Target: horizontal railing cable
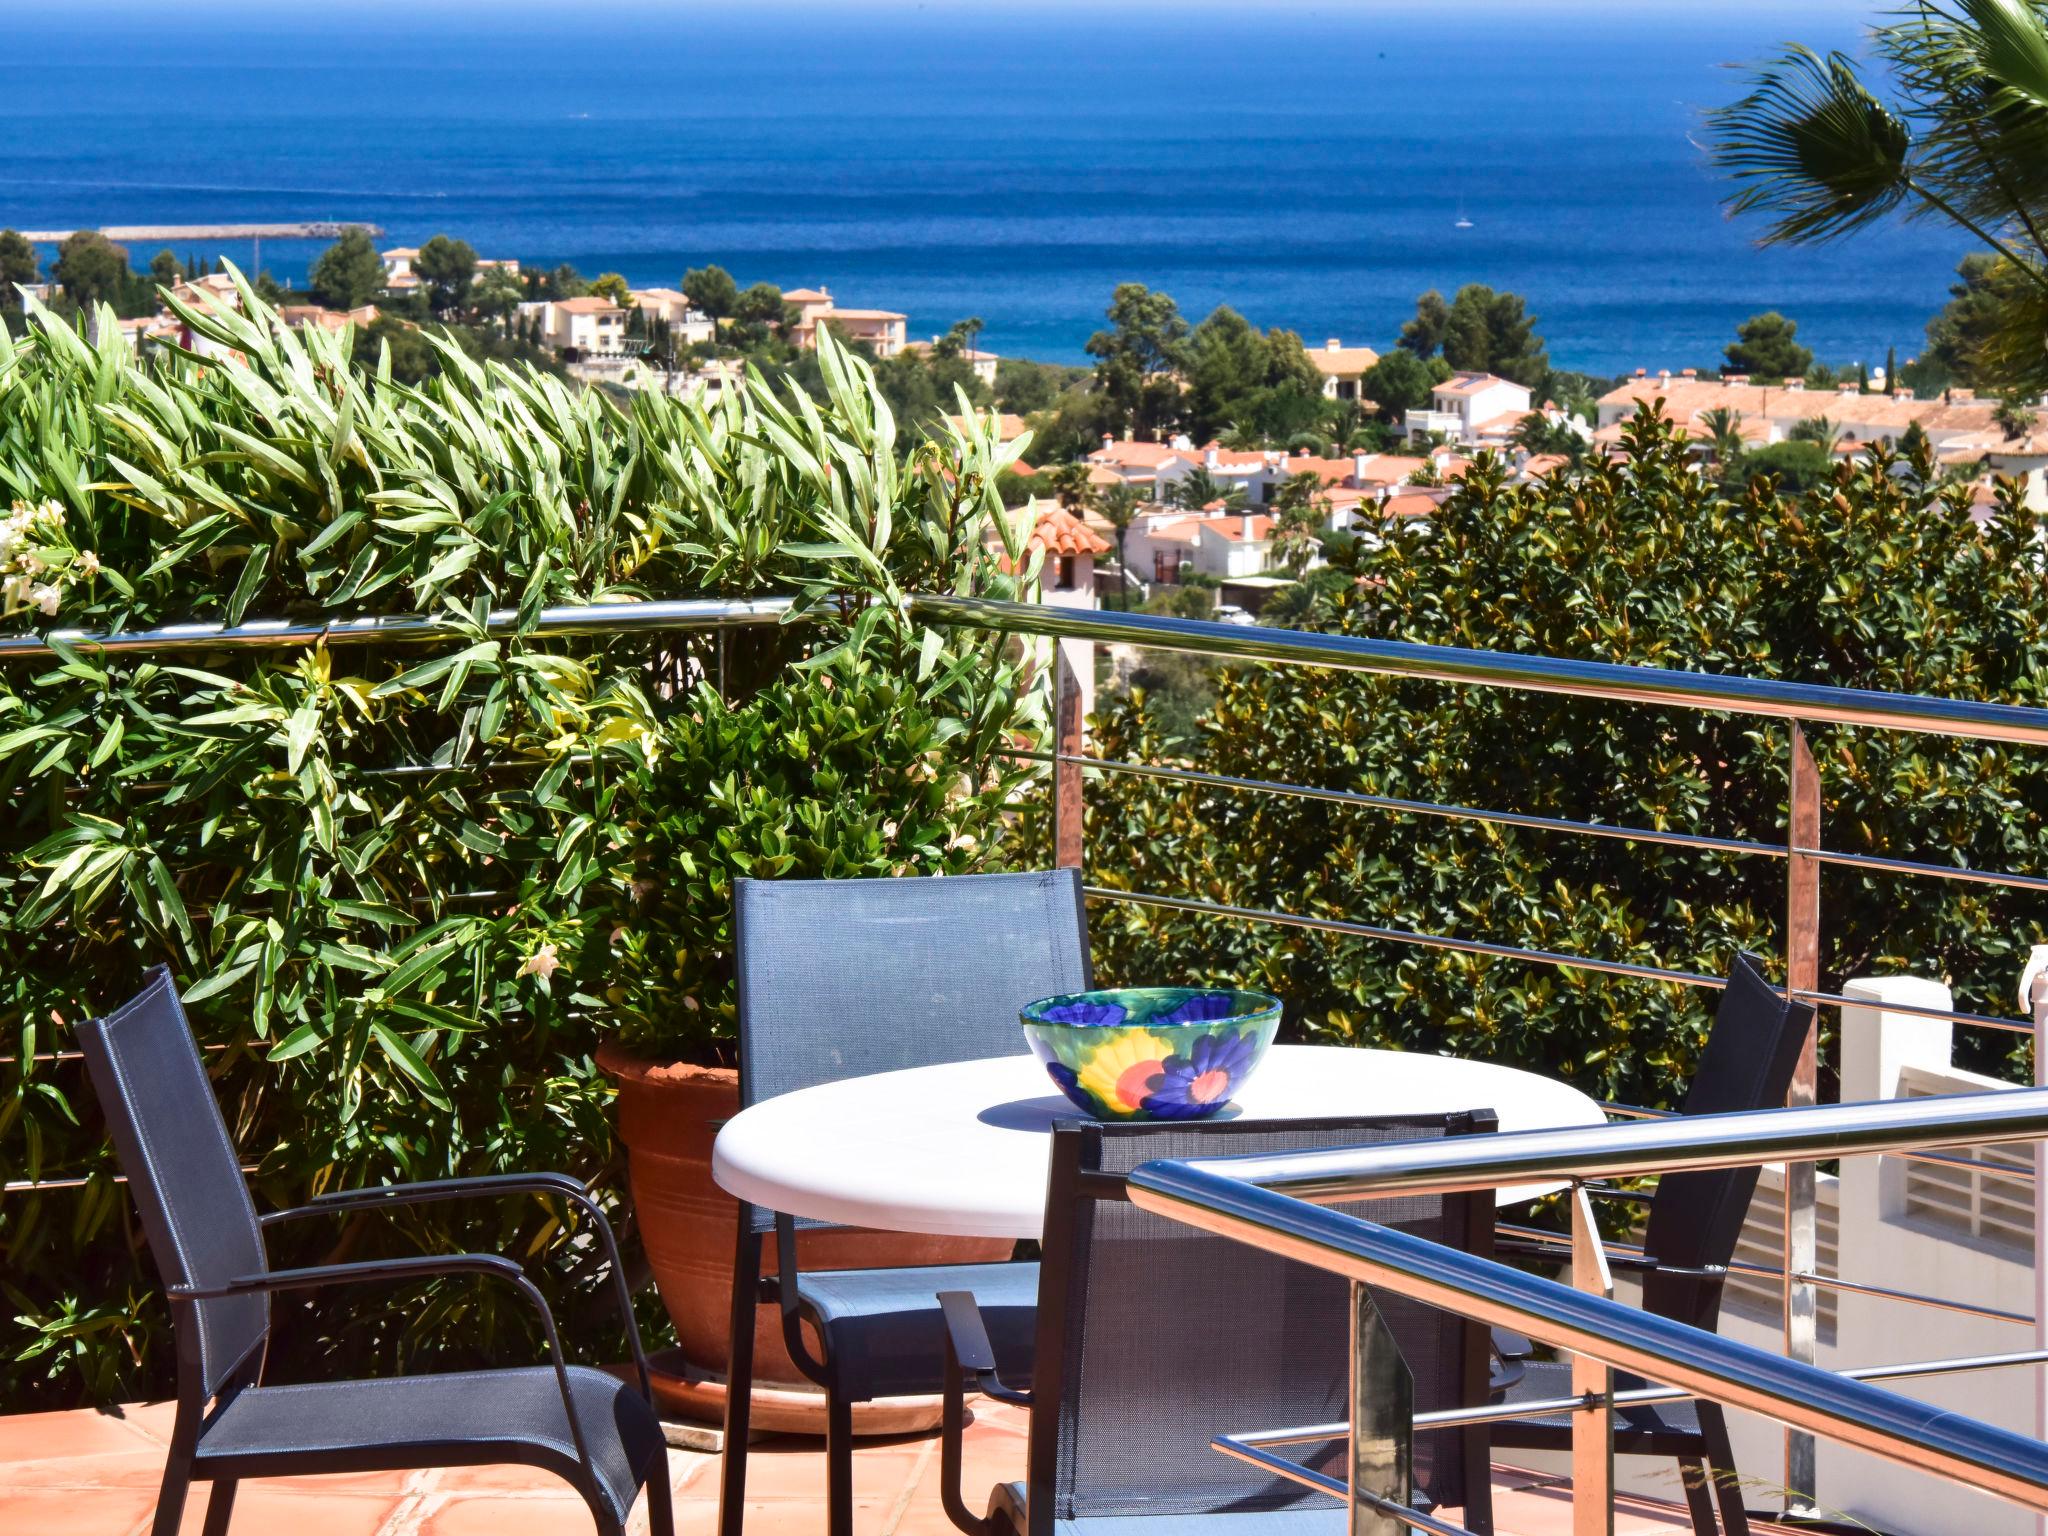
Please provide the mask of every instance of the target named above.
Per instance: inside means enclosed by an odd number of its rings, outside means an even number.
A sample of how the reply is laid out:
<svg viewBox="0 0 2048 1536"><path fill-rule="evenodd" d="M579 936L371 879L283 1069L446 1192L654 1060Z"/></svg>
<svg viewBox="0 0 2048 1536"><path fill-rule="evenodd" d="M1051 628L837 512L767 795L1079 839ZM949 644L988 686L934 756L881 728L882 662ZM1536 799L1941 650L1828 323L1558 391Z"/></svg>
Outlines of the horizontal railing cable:
<svg viewBox="0 0 2048 1536"><path fill-rule="evenodd" d="M2048 710L1998 703L1939 698L1508 652L1487 651L1096 609L1078 609L955 595L914 594L904 600L912 617L1014 633L1158 648L1231 659L1360 671L1427 680L1830 724L1905 730L1970 739L2048 745Z"/></svg>

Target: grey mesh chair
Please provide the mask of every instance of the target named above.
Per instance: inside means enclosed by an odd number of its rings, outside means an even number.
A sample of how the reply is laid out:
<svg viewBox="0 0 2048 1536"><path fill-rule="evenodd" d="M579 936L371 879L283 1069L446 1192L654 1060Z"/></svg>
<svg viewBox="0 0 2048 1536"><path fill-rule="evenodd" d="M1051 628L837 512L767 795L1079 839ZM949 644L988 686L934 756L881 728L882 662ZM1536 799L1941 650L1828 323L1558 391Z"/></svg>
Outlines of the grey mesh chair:
<svg viewBox="0 0 2048 1536"><path fill-rule="evenodd" d="M1213 1435L1338 1422L1348 1419L1350 1283L1339 1276L1142 1211L1128 1202L1122 1176L1146 1160L1323 1149L1492 1131L1492 1111L1433 1116L1103 1125L1073 1120L1055 1130L1042 1260L1035 1379L1028 1392L1005 1375L971 1297L947 1296L948 1365L940 1487L949 1518L969 1536L1342 1536L1349 1527L1344 1503L1214 1451ZM1489 1384L1485 1328L1384 1291L1375 1296L1412 1374L1416 1412L1483 1404ZM964 1391L968 1385L999 1400L1030 1404L1028 1481L995 1487L983 1518L970 1513L961 1484ZM1414 1441L1416 1493L1430 1507L1461 1506L1466 1529L1491 1531L1490 1456L1483 1426L1418 1433ZM1490 1194L1356 1201L1355 1213L1470 1252L1490 1253L1494 1214ZM1304 1458L1342 1477L1341 1440Z"/></svg>
<svg viewBox="0 0 2048 1536"><path fill-rule="evenodd" d="M605 1217L577 1180L557 1174L491 1176L335 1192L304 1206L258 1216L167 968L156 967L139 994L110 1015L79 1027L81 1048L173 1311L178 1365L177 1414L153 1526L155 1536L177 1532L191 1482L212 1482L203 1531L209 1536L227 1532L239 1479L514 1462L555 1472L581 1492L604 1536L620 1536L644 1482L653 1536L673 1536L665 1442L648 1391L647 1371L617 1250ZM550 1308L516 1262L489 1254L429 1255L275 1270L268 1265L262 1231L281 1222L370 1207L541 1192L579 1207L607 1250L637 1368L638 1390L604 1372L566 1365ZM448 1272L489 1275L517 1287L538 1310L552 1359L548 1366L278 1386L261 1386L273 1292L345 1284L411 1284Z"/></svg>
<svg viewBox="0 0 2048 1536"><path fill-rule="evenodd" d="M1087 989L1090 973L1079 874L1065 870L961 877L737 882L735 903L742 1105L817 1084L909 1067L1023 1053L1019 1007L1044 995ZM756 1300L779 1300L786 1346L800 1371L826 1390L828 1536L850 1536L852 1528L852 1404L877 1398L939 1392L943 1377L943 1328L935 1292L966 1289L982 1301L1005 1369L1029 1376L1038 1269L1015 1263L797 1273L797 1228L818 1225L742 1203L739 1214L720 1519L722 1536L739 1536L743 1521ZM761 1278L762 1241L774 1232L777 1276ZM804 1335L807 1323L823 1347L814 1355Z"/></svg>
<svg viewBox="0 0 2048 1536"><path fill-rule="evenodd" d="M1663 1174L1652 1196L1596 1185L1589 1194L1649 1201L1642 1253L1610 1256L1615 1271L1642 1275L1644 1309L1711 1332L1718 1324L1722 1288L1758 1181L1759 1169L1750 1167ZM1740 955L1735 962L1681 1113L1694 1116L1783 1106L1814 1013L1812 1006L1790 1001L1768 982L1754 956ZM1725 1536L1747 1536L1749 1524L1721 1405L1701 1400L1637 1405L1616 1413L1613 1444L1617 1454L1673 1458L1681 1465L1689 1513L1696 1536L1714 1536L1716 1499ZM1501 1400L1531 1402L1573 1396L1568 1361L1510 1360ZM1570 1427L1567 1417L1509 1419L1494 1425L1494 1444L1502 1448L1569 1449ZM1502 1238L1501 1253L1569 1261L1568 1245ZM1617 1390L1644 1384L1640 1377L1617 1372Z"/></svg>

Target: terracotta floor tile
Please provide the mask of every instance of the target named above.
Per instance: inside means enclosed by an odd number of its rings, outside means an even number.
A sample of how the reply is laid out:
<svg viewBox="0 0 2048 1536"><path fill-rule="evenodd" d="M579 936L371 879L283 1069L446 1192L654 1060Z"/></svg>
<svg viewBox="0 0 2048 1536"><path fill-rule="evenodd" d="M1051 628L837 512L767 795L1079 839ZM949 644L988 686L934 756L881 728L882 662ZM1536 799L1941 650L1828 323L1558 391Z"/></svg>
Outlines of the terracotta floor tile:
<svg viewBox="0 0 2048 1536"><path fill-rule="evenodd" d="M436 1506L431 1499L424 1517L410 1529L422 1536L589 1536L596 1531L595 1521L581 1499L572 1494L565 1498L537 1495L518 1497L500 1495L457 1497Z"/></svg>
<svg viewBox="0 0 2048 1536"><path fill-rule="evenodd" d="M4 1473L0 1473L0 1531L47 1536L126 1536L145 1521L154 1507L153 1495L135 1490L96 1490L86 1494L65 1490L13 1490L4 1483Z"/></svg>
<svg viewBox="0 0 2048 1536"><path fill-rule="evenodd" d="M396 1493L351 1493L282 1488L266 1480L241 1484L236 1499L230 1533L276 1533L280 1536L378 1536L406 1500ZM200 1536L205 1519L207 1488L194 1486L180 1524L180 1536Z"/></svg>
<svg viewBox="0 0 2048 1536"><path fill-rule="evenodd" d="M81 1410L9 1415L0 1424L0 1466L23 1461L32 1462L135 1452L152 1448L153 1438L135 1424L132 1416Z"/></svg>
<svg viewBox="0 0 2048 1536"><path fill-rule="evenodd" d="M96 1487L154 1489L160 1484L164 1466L164 1452L146 1445L126 1453L70 1456L43 1460L0 1463L0 1487L19 1489L87 1489Z"/></svg>

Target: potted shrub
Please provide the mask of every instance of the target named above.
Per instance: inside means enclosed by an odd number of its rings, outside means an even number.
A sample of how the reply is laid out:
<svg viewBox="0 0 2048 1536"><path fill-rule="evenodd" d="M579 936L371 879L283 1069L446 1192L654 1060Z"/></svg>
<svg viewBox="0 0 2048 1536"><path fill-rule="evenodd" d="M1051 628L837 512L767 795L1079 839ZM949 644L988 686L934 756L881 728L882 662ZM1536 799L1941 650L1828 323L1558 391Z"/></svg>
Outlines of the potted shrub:
<svg viewBox="0 0 2048 1536"><path fill-rule="evenodd" d="M903 617L902 590L1017 591L1001 567L1020 564L1019 536L989 495L1001 452L967 439L915 448L886 508L893 457L884 408L857 374L828 433L782 419L785 462L810 460L853 493L844 506L820 498L808 511L800 624L727 635L718 685L704 675L666 712L658 741L626 780L619 822L632 834L608 945L585 947L585 989L605 999L615 1031L597 1059L618 1086L617 1131L625 1146L637 1226L691 1373L665 1382L672 1400L703 1413L723 1403L736 1206L710 1178L715 1131L738 1110L731 918L735 877L833 878L963 873L987 867L1024 776L1011 750L1040 714L1014 652L988 637L923 629ZM912 1265L1004 1258L1008 1241L824 1230L801 1238L806 1268ZM756 1426L823 1430L822 1400L789 1362L772 1303L756 1315ZM865 1404L860 1423L869 1432L894 1432L934 1421L935 1402ZM1000 526L1005 560L990 557L991 518ZM770 421L781 413L772 397L753 404Z"/></svg>

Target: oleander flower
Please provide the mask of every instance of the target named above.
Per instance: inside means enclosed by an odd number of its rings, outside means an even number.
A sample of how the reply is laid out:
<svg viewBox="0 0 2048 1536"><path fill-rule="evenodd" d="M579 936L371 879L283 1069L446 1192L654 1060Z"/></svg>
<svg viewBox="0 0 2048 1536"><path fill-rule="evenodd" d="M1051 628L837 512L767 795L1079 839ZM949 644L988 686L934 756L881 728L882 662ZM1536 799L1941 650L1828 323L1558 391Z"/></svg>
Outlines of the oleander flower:
<svg viewBox="0 0 2048 1536"><path fill-rule="evenodd" d="M1160 1082L1142 1101L1143 1109L1162 1118L1195 1118L1211 1114L1227 1102L1233 1089L1250 1069L1256 1046L1255 1033L1208 1035L1195 1041L1187 1056L1175 1056L1166 1061Z"/></svg>
<svg viewBox="0 0 2048 1536"><path fill-rule="evenodd" d="M533 976L543 981L548 980L559 968L561 963L554 943L545 943L522 961L516 974L520 977Z"/></svg>
<svg viewBox="0 0 2048 1536"><path fill-rule="evenodd" d="M1172 1048L1168 1041L1146 1030L1107 1035L1093 1050L1076 1076L1081 1088L1110 1110L1132 1114L1143 1106L1147 1096L1160 1089Z"/></svg>
<svg viewBox="0 0 2048 1536"><path fill-rule="evenodd" d="M59 610L61 602L61 593L59 588L52 584L43 584L35 587L30 595L34 604L44 616L54 616Z"/></svg>

